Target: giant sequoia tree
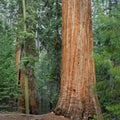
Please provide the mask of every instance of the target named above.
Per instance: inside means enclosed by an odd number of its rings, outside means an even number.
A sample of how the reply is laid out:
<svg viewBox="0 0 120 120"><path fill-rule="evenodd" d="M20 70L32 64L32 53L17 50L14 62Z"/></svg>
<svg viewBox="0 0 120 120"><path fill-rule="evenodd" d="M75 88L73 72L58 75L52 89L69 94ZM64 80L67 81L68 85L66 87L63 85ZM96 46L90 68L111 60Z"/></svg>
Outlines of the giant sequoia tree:
<svg viewBox="0 0 120 120"><path fill-rule="evenodd" d="M63 115L72 119L77 120L87 120L92 119L96 114L99 118L99 120L103 119L101 115L100 107L99 105L95 87L96 81L95 75L94 62L92 56L93 50L93 38L92 33L91 12L91 0L62 0L62 71L60 96L56 107L55 112L57 114Z"/></svg>

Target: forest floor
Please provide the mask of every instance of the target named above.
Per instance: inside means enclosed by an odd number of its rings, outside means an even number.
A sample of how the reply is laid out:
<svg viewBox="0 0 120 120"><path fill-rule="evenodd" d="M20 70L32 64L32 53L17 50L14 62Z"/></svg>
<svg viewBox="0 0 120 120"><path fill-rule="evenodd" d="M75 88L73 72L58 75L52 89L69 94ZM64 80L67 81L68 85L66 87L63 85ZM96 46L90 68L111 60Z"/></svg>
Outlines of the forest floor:
<svg viewBox="0 0 120 120"><path fill-rule="evenodd" d="M62 116L58 116L53 113L50 113L42 115L35 115L27 114L29 115L18 113L0 113L0 120L70 120Z"/></svg>

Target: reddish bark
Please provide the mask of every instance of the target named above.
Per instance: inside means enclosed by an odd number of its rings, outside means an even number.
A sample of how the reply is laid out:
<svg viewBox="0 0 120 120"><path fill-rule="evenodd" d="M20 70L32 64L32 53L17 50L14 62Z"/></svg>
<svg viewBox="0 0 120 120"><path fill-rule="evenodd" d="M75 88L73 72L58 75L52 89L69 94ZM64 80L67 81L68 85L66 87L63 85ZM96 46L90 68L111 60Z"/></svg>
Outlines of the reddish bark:
<svg viewBox="0 0 120 120"><path fill-rule="evenodd" d="M18 103L18 111L24 113L25 113L26 110L25 105L25 97L24 93L25 87L25 75L23 70L18 70L20 71L19 76L20 86L21 84L22 95L19 100Z"/></svg>
<svg viewBox="0 0 120 120"><path fill-rule="evenodd" d="M95 77L94 62L92 56L93 50L92 52L93 46L92 23L91 16L91 0L62 0L62 70L61 85L60 96L57 105L55 109L55 113L58 114L68 117L73 120L85 120L92 119L94 115L98 115L99 116L99 120L103 120L100 109L96 92L96 82Z"/></svg>
<svg viewBox="0 0 120 120"><path fill-rule="evenodd" d="M18 46L16 48L16 66L17 72L17 76L19 76L19 66L20 60L21 48L22 47Z"/></svg>
<svg viewBox="0 0 120 120"><path fill-rule="evenodd" d="M20 63L22 58L22 54L21 56L23 49L22 51L23 47L22 49L21 45L18 45L16 49L16 63L17 77L19 84L20 82L22 93L22 95L19 100L18 105L18 111L21 112L25 113L26 110L25 105L25 93L24 95L25 87L25 74L27 75L28 79L29 95L30 113L33 114L37 114L38 112L38 104L37 99L35 95L34 79L34 71L33 67L35 66L35 60L34 62L35 54L35 41L33 40L28 40L25 45L27 45L24 48L24 49L26 53L26 57L31 57L31 60L24 64L26 65L24 66L25 68L20 69Z"/></svg>
<svg viewBox="0 0 120 120"><path fill-rule="evenodd" d="M22 49L21 45L18 45L16 48L16 65L17 79L19 84L20 82L22 93L24 94L19 98L18 103L18 111L21 112L25 113L25 104L24 91L23 93L24 89L24 71L20 69L20 64L22 51L21 47ZM18 43L18 38L17 41Z"/></svg>

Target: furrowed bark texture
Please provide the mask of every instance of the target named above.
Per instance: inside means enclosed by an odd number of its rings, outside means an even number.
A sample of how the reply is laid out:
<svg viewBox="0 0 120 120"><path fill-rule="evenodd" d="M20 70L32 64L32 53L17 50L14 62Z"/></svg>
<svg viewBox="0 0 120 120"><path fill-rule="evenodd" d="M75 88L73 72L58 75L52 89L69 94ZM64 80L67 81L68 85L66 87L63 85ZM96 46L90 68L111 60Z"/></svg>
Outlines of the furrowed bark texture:
<svg viewBox="0 0 120 120"><path fill-rule="evenodd" d="M24 85L24 72L21 68L20 70L20 63L22 55L23 50L22 45L17 45L16 50L16 67L17 81L21 86L21 90L25 91L24 90L25 88ZM19 98L18 103L18 111L21 112L25 113L25 103L24 92L23 95ZM16 42L19 42L18 38Z"/></svg>
<svg viewBox="0 0 120 120"><path fill-rule="evenodd" d="M55 113L58 114L68 117L73 120L88 120L92 119L94 115L98 115L99 116L99 120L103 120L102 116L101 115L100 107L98 102L98 98L97 98L95 85L96 83L94 66L94 62L92 56L93 50L92 52L93 46L92 23L91 16L91 0L62 0L62 68L61 87L60 96L57 105L55 109Z"/></svg>
<svg viewBox="0 0 120 120"><path fill-rule="evenodd" d="M35 60L34 62L35 54L35 41L33 40L27 40L25 47L26 46L24 49L26 53L26 57L31 57L31 58L30 62L26 63L25 70L19 68L21 60L23 56L21 55L23 50L20 48L22 48L21 45L17 46L16 51L16 61L17 77L19 82L21 86L21 90L23 91L23 95L21 96L19 101L18 104L18 111L21 112L25 113L26 112L25 99L25 76L27 77L28 81L28 87L29 93L28 98L29 96L29 101L30 113L33 114L38 114L38 103L37 98L35 94L35 90L34 81L35 80L34 71L33 67L35 66Z"/></svg>

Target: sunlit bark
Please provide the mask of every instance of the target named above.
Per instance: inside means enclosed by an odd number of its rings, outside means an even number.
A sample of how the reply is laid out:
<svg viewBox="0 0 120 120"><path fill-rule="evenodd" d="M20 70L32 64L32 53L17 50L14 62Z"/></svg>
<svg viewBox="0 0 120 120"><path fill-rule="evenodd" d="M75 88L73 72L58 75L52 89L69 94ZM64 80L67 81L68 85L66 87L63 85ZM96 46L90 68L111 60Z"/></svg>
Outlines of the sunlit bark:
<svg viewBox="0 0 120 120"><path fill-rule="evenodd" d="M24 85L24 72L21 68L20 70L20 64L22 51L22 47L19 43L16 48L16 72L17 76L16 74L17 78L17 82L21 85L21 89L23 92L25 88ZM18 102L18 111L21 112L25 113L25 99L23 94L19 99ZM19 42L18 38L16 42Z"/></svg>
<svg viewBox="0 0 120 120"><path fill-rule="evenodd" d="M16 79L19 79L19 68L20 58L21 50L21 46L19 44L16 48L16 64L17 76L18 78ZM18 41L19 40L15 41L18 42Z"/></svg>
<svg viewBox="0 0 120 120"><path fill-rule="evenodd" d="M93 49L93 42L91 12L91 0L62 0L62 67L61 88L60 95L55 111L56 114L59 114L70 118L76 120L88 120L92 119L94 115L98 115L99 119L99 120L103 120L100 109L96 92L96 82L95 77L94 62L92 57Z"/></svg>

